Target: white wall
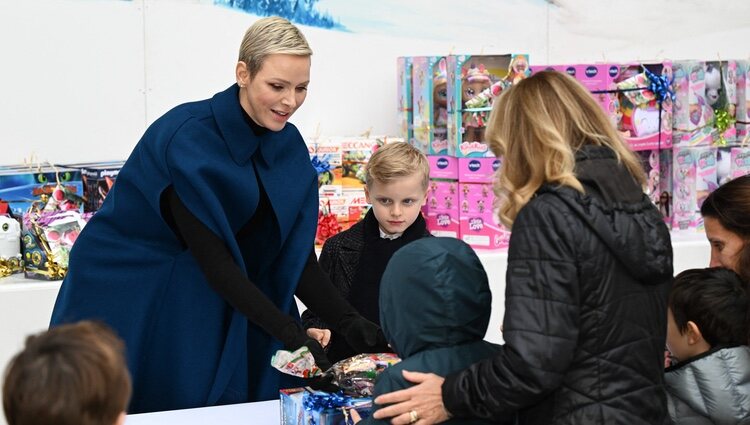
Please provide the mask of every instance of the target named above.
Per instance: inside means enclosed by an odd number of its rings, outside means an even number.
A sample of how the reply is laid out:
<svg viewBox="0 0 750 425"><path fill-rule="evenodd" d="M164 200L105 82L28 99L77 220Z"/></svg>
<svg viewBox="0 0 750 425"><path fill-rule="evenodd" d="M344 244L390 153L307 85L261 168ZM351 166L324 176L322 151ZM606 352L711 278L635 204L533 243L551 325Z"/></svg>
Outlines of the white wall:
<svg viewBox="0 0 750 425"><path fill-rule="evenodd" d="M240 11L214 6L212 0L0 0L0 144L0 164L18 163L34 154L38 160L66 162L125 158L149 123L178 103L209 97L232 83L238 46L245 29L258 17ZM348 26L349 32L302 27L314 50L311 88L306 103L292 119L305 135L312 135L319 126L323 135L356 135L368 129L381 134L396 134L395 58L400 55L521 52L531 54L531 64L611 60L615 61L660 58L748 58L750 2L746 0L630 0L626 2L609 0L521 0L465 0L462 7L452 0L323 0L318 4Z"/></svg>

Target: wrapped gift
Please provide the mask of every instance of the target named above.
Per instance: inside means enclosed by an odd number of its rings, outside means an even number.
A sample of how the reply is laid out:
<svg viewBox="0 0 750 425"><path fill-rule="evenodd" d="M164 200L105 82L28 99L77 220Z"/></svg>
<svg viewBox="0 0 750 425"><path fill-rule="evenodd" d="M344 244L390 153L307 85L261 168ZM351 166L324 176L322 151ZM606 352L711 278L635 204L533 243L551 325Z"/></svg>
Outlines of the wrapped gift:
<svg viewBox="0 0 750 425"><path fill-rule="evenodd" d="M313 390L309 388L280 389L281 419L281 425L344 425L351 424L350 409L356 409L358 414L363 418L369 417L372 407L372 399L368 397L352 397L337 393L329 393Z"/></svg>

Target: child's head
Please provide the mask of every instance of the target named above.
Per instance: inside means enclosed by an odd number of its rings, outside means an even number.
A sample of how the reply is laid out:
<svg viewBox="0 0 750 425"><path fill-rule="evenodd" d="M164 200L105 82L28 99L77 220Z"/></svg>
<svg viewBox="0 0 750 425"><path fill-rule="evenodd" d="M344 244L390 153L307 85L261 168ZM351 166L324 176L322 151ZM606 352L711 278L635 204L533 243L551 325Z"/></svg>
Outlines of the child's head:
<svg viewBox="0 0 750 425"><path fill-rule="evenodd" d="M724 268L689 269L677 275L668 299L668 319L667 342L668 349L677 360L683 361L707 351L718 345L727 345L748 344L748 310L750 306L746 286L735 272Z"/></svg>
<svg viewBox="0 0 750 425"><path fill-rule="evenodd" d="M429 179L429 167L426 156L408 143L397 142L388 144L378 149L371 157L366 168L366 185L365 190L367 202L371 204L376 218L382 230L389 234L401 233L414 223L420 213L421 207L425 204Z"/></svg>
<svg viewBox="0 0 750 425"><path fill-rule="evenodd" d="M475 251L464 242L458 239L445 237L425 237L412 242L397 250L388 263L381 280L379 304L381 326L389 343L396 353L405 358L427 349L446 347L482 340L486 333L491 313L492 296L485 270Z"/></svg>
<svg viewBox="0 0 750 425"><path fill-rule="evenodd" d="M25 348L12 359L6 371L3 388L3 407L9 425L112 425L124 422L126 409L131 393L131 384L124 358L122 341L108 328L102 324L85 321L75 324L63 325L27 338Z"/></svg>

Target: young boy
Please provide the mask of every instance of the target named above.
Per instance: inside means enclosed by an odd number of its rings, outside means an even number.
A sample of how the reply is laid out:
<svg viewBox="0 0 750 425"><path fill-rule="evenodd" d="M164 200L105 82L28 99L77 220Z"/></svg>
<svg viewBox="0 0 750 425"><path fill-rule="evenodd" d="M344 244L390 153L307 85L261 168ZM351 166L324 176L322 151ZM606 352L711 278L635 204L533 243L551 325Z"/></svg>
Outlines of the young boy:
<svg viewBox="0 0 750 425"><path fill-rule="evenodd" d="M750 419L750 409L746 401L750 398L750 348L746 345L748 341L748 313L750 306L746 285L734 271L722 268L689 269L677 275L668 300L668 314L667 347L678 363L666 369L665 374L669 413L673 424L700 423L735 424Z"/></svg>
<svg viewBox="0 0 750 425"><path fill-rule="evenodd" d="M25 348L12 359L6 371L3 388L3 405L8 425L122 425L125 420L125 413L131 392L131 382L124 358L122 342L106 325L85 321L80 323L59 326L27 338Z"/></svg>
<svg viewBox="0 0 750 425"><path fill-rule="evenodd" d="M500 347L483 340L486 333L491 311L492 297L486 273L475 252L465 243L457 239L437 237L423 239L412 243L397 252L390 261L383 276L380 298L380 321L387 341L403 361L384 370L378 377L373 392L373 397L412 386L401 374L405 370L416 372L428 372L443 376L465 368L478 361L495 355ZM487 423L479 420L454 420L445 423L452 424ZM390 420L376 420L370 417L361 424L389 424ZM493 418L493 423L506 423L514 418Z"/></svg>
<svg viewBox="0 0 750 425"><path fill-rule="evenodd" d="M421 214L421 207L425 204L429 177L429 166L426 156L409 144L397 142L385 145L373 153L366 168L366 184L365 191L367 202L372 205L365 218L347 230L332 237L325 242L319 260L321 267L329 276L334 285L357 310L367 319L378 324L380 320L378 305L381 276L393 253L410 242L430 235L426 228L425 221ZM303 324L311 336L326 346L330 335L327 356L333 363L357 354L340 335L329 333L330 327L308 310L302 314Z"/></svg>

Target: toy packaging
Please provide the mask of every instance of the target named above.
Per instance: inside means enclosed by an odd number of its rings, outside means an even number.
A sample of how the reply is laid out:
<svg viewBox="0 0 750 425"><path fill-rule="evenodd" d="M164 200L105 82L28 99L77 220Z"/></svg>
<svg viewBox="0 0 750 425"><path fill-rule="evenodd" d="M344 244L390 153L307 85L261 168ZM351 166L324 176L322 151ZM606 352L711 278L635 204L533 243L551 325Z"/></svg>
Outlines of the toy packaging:
<svg viewBox="0 0 750 425"><path fill-rule="evenodd" d="M602 107L605 112L611 117L612 121L616 124L616 118L619 106L616 93L607 93L612 87L614 78L619 74L619 65L602 63L604 64L575 64L553 65L531 66L530 69L532 74L542 71L549 70L553 71L564 72L573 77L592 93L592 95Z"/></svg>
<svg viewBox="0 0 750 425"><path fill-rule="evenodd" d="M454 180L442 180L430 179L428 190L426 209L427 210L426 217L427 227L431 234L435 236L459 238L459 213L458 206L459 196L457 190L458 183Z"/></svg>
<svg viewBox="0 0 750 425"><path fill-rule="evenodd" d="M428 56L426 57L414 57L412 61L412 87L413 133L414 141L413 145L426 154L445 155L453 155L453 150L448 146L447 135L447 81L448 77L445 58L440 56Z"/></svg>
<svg viewBox="0 0 750 425"><path fill-rule="evenodd" d="M683 146L703 146L731 144L737 142L737 130L734 122L738 114L738 85L744 85L741 74L738 78L738 67L736 61L717 62L687 61L679 61L674 64L674 80L672 84L675 95L674 136L674 143ZM740 96L744 88L740 87L739 92Z"/></svg>
<svg viewBox="0 0 750 425"><path fill-rule="evenodd" d="M59 209L83 211L84 206L82 174L80 170L70 168L47 166L30 167L25 165L22 166L8 166L0 171L0 200L7 202L13 215L20 217L35 204L50 205L49 209Z"/></svg>
<svg viewBox="0 0 750 425"><path fill-rule="evenodd" d="M478 158L458 158L458 178L459 182L476 183L493 183L496 172L501 165L502 160L493 156L492 157Z"/></svg>
<svg viewBox="0 0 750 425"><path fill-rule="evenodd" d="M645 150L635 152L639 157L646 175L647 186L646 187L646 193L653 202L658 205L661 193L660 192L661 187L660 182L660 150Z"/></svg>
<svg viewBox="0 0 750 425"><path fill-rule="evenodd" d="M666 149L672 147L672 107L673 103L672 94L672 64L668 62L651 64L634 64L620 65L619 72L613 78L613 89L617 90L615 114L614 120L619 130L632 149L636 151L643 150Z"/></svg>
<svg viewBox="0 0 750 425"><path fill-rule="evenodd" d="M677 230L702 229L702 219L700 213L700 208L703 202L710 193L718 187L719 171L717 161L718 151L716 147L706 146L696 147L674 147L674 169L673 180L674 184L673 205L674 209L673 218L673 228Z"/></svg>
<svg viewBox="0 0 750 425"><path fill-rule="evenodd" d="M67 272L69 254L77 237L85 225L88 216L81 215L79 211L41 211L33 209L23 215L23 223L22 240L24 263L24 274L26 278L46 280L62 280Z"/></svg>
<svg viewBox="0 0 750 425"><path fill-rule="evenodd" d="M730 147L730 178L732 179L750 174L750 147Z"/></svg>
<svg viewBox="0 0 750 425"><path fill-rule="evenodd" d="M486 143L484 135L485 126L495 98L505 89L529 75L529 56L522 54L506 54L504 55L451 55L446 58L448 75L447 92L448 136L449 152L454 148L456 157L486 157L493 156Z"/></svg>
<svg viewBox="0 0 750 425"><path fill-rule="evenodd" d="M111 161L84 163L68 164L60 166L80 170L83 182L83 191L86 202L84 205L84 212L95 212L101 207L107 195L111 189L125 161Z"/></svg>
<svg viewBox="0 0 750 425"><path fill-rule="evenodd" d="M319 194L322 196L332 196L341 195L342 191L342 153L341 143L324 140L326 141L307 143L308 151L310 155L311 161L318 174L318 182Z"/></svg>
<svg viewBox="0 0 750 425"><path fill-rule="evenodd" d="M398 102L397 109L397 117L399 128L399 136L403 138L410 143L414 144L413 137L412 81L412 57L397 57L397 98Z"/></svg>
<svg viewBox="0 0 750 425"><path fill-rule="evenodd" d="M673 205L672 201L673 183L673 176L672 165L673 161L672 150L663 150L659 152L659 192L660 192L657 205L664 218L665 224L666 222L671 229L672 223L672 215Z"/></svg>
<svg viewBox="0 0 750 425"><path fill-rule="evenodd" d="M479 184L475 183L460 183L460 225L459 223L461 239L474 248L495 250L508 248L510 233L498 220L495 213L494 203L495 197L490 183Z"/></svg>
<svg viewBox="0 0 750 425"><path fill-rule="evenodd" d="M430 167L429 175L431 179L458 180L458 159L454 157L445 155L428 155L429 169Z"/></svg>
<svg viewBox="0 0 750 425"><path fill-rule="evenodd" d="M358 414L363 418L369 417L372 407L372 399L368 397L354 398L338 394L327 393L306 388L280 389L281 425L348 425L352 423L349 413L350 409L356 409Z"/></svg>
<svg viewBox="0 0 750 425"><path fill-rule="evenodd" d="M738 144L746 144L749 137L750 131L750 61L744 60L738 60L736 64L736 122L735 126L736 130L736 139Z"/></svg>

